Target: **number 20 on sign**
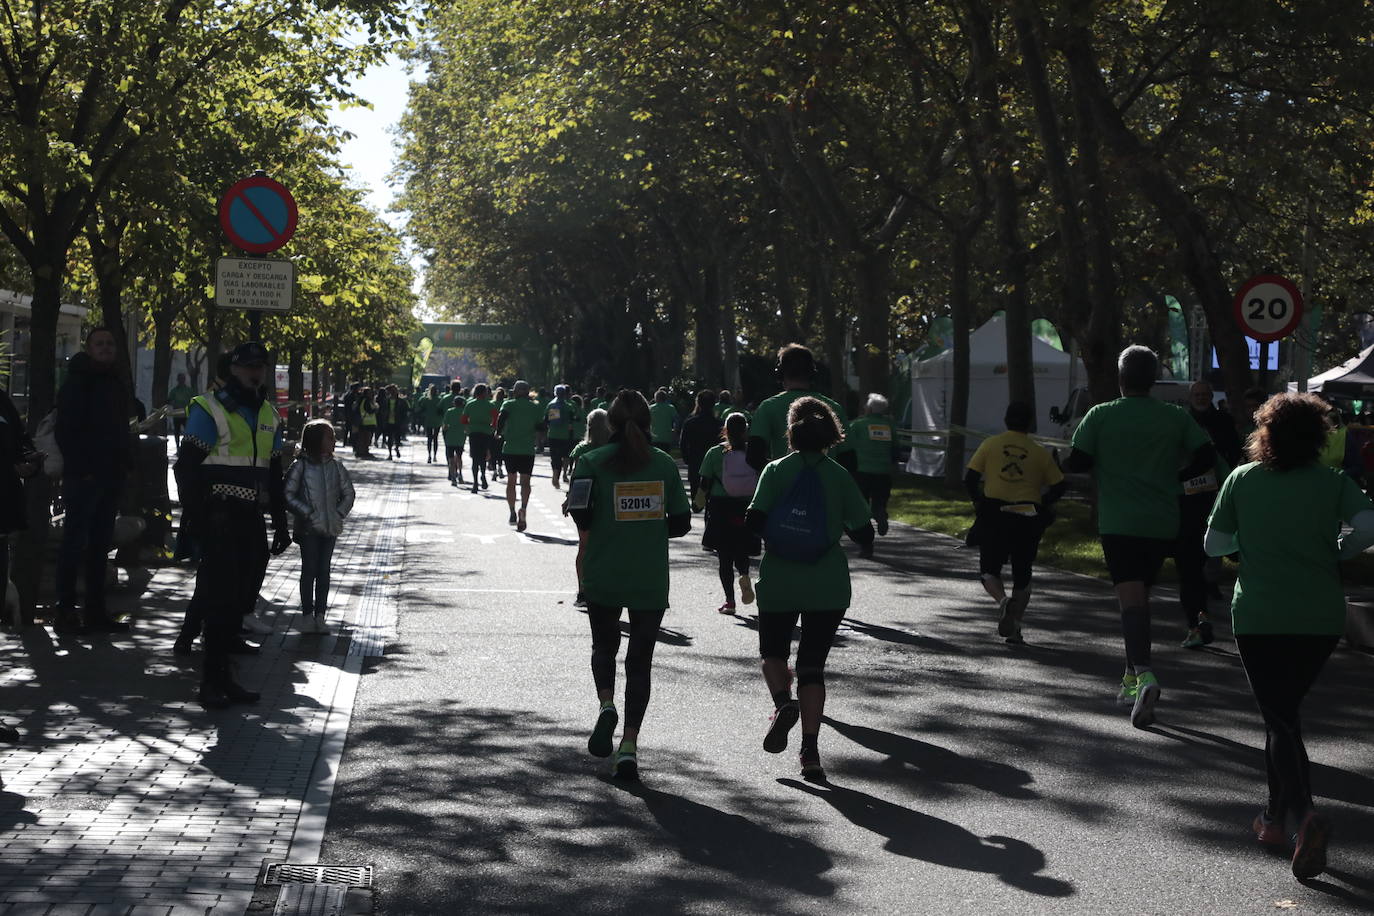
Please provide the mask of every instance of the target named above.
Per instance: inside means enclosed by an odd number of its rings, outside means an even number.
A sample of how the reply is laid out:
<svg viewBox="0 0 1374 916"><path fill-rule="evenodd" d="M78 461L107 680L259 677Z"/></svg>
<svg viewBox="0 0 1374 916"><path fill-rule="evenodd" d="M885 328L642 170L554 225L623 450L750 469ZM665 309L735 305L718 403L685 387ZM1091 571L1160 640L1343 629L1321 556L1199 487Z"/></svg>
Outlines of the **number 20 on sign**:
<svg viewBox="0 0 1374 916"><path fill-rule="evenodd" d="M1233 307L1237 323L1245 335L1259 342L1272 342L1286 337L1298 327L1303 313L1303 298L1295 284L1280 275L1261 275L1252 278L1242 285L1236 294Z"/></svg>

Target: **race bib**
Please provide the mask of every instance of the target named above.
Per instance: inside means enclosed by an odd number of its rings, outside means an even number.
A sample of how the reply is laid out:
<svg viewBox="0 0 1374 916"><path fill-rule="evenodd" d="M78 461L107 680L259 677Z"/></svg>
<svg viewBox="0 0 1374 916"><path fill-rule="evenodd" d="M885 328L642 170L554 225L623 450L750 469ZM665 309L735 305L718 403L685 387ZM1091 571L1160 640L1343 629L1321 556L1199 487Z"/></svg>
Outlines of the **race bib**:
<svg viewBox="0 0 1374 916"><path fill-rule="evenodd" d="M1012 504L1002 506L1000 511L1005 513L1028 517L1035 517L1038 513L1035 504Z"/></svg>
<svg viewBox="0 0 1374 916"><path fill-rule="evenodd" d="M1184 495L1193 495L1217 491L1219 486L1215 472L1211 471L1184 482Z"/></svg>
<svg viewBox="0 0 1374 916"><path fill-rule="evenodd" d="M655 521L663 519L664 493L664 482L658 481L618 482L613 485L614 517L616 522Z"/></svg>
<svg viewBox="0 0 1374 916"><path fill-rule="evenodd" d="M873 424L868 427L870 440L875 441L888 442L892 441L892 430L890 426L881 424Z"/></svg>
<svg viewBox="0 0 1374 916"><path fill-rule="evenodd" d="M550 408L547 412L547 420L551 422L558 422L561 418L561 410L557 408Z"/></svg>

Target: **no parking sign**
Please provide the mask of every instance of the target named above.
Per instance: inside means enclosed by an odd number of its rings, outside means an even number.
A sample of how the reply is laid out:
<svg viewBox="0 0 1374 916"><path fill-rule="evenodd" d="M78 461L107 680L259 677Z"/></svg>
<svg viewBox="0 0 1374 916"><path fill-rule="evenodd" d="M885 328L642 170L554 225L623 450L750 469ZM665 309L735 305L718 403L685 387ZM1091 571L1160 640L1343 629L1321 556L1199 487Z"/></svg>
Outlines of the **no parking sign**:
<svg viewBox="0 0 1374 916"><path fill-rule="evenodd" d="M1295 284L1281 275L1259 275L1245 282L1236 294L1233 307L1237 323L1245 335L1257 341L1267 343L1286 337L1298 327L1302 317L1304 305L1301 293Z"/></svg>
<svg viewBox="0 0 1374 916"><path fill-rule="evenodd" d="M298 214L296 202L286 187L261 173L242 180L231 186L220 199L219 214L221 227L231 242L240 249L255 254L265 254L281 247L289 241L296 229Z"/></svg>

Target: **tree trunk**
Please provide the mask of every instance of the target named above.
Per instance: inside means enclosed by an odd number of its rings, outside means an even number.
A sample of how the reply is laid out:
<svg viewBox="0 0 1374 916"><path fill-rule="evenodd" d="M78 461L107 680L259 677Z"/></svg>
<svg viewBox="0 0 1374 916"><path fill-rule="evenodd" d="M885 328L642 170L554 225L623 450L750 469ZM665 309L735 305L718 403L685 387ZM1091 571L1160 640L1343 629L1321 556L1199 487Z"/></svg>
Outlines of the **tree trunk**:
<svg viewBox="0 0 1374 916"><path fill-rule="evenodd" d="M848 386L845 348L848 311L834 292L834 272L830 266L818 259L812 270L815 300L820 310L823 334L822 342L825 361L829 370L830 382L830 396L844 406L847 399Z"/></svg>
<svg viewBox="0 0 1374 916"><path fill-rule="evenodd" d="M320 356L316 350L311 350L311 365L310 410L309 415L311 419L324 415L322 404L322 391L325 387Z"/></svg>
<svg viewBox="0 0 1374 916"><path fill-rule="evenodd" d="M1088 35L1083 28L1074 28L1065 50L1076 90L1081 88L1105 141L1144 199L1151 203L1175 236L1184 264L1184 271L1205 311L1231 403L1242 404L1244 391L1251 384L1248 349L1232 315L1232 292L1211 239L1206 218L1156 155L1130 130L1105 85Z"/></svg>
<svg viewBox="0 0 1374 916"><path fill-rule="evenodd" d="M859 260L856 273L858 327L857 372L861 392L887 392L890 386L891 349L890 342L891 310L889 299L889 283L891 264L891 245L881 244L863 253Z"/></svg>
<svg viewBox="0 0 1374 916"><path fill-rule="evenodd" d="M1021 238L1019 226L1019 196L1012 168L1013 151L1002 116L995 52L988 15L982 3L968 0L966 21L970 43L970 59L975 78L984 141L989 144L989 166L997 236L1001 252L1003 281L1008 291L1004 300L1009 400L1029 404L1035 417L1035 395L1032 356L1030 307L1028 299L1028 253Z"/></svg>
<svg viewBox="0 0 1374 916"><path fill-rule="evenodd" d="M951 253L952 267L950 301L953 343L952 361L951 398L948 415L948 424L951 429L947 442L945 462L945 480L950 487L958 487L964 475L966 436L955 429L966 427L970 394L970 371L971 361L970 342L972 321L970 295L971 256L970 249L977 224L972 227L962 225L954 234Z"/></svg>
<svg viewBox="0 0 1374 916"><path fill-rule="evenodd" d="M123 378L130 380L129 393L131 400L136 397L131 352L122 303L122 294L125 282L120 246L124 225L119 223L101 224L95 215L87 222L86 233L96 280L101 324L113 333L117 344L118 370Z"/></svg>
<svg viewBox="0 0 1374 916"><path fill-rule="evenodd" d="M204 303L206 332L205 340L206 382L206 388L218 378L219 364L222 347L222 317L217 308L211 302Z"/></svg>

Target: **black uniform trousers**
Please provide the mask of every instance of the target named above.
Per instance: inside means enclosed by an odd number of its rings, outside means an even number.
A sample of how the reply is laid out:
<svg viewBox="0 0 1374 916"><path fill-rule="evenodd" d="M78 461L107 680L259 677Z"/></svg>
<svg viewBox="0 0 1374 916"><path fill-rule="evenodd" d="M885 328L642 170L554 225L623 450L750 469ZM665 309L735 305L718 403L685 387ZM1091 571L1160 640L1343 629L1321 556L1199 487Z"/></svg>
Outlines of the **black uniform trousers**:
<svg viewBox="0 0 1374 916"><path fill-rule="evenodd" d="M262 507L246 500L212 497L208 505L201 531L202 557L198 570L194 600L205 619L204 647L207 670L213 661L227 661L230 648L240 631L244 614L253 610L265 573L269 556L265 522Z"/></svg>

